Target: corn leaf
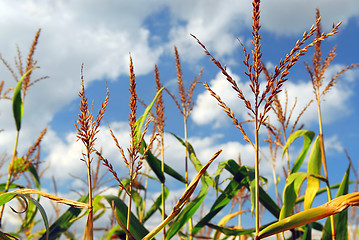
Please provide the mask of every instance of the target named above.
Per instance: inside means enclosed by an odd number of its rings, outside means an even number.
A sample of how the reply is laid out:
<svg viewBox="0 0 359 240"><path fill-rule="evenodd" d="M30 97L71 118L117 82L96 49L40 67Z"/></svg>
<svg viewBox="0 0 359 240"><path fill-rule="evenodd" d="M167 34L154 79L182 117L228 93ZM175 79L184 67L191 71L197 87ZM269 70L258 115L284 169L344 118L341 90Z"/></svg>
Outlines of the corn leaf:
<svg viewBox="0 0 359 240"><path fill-rule="evenodd" d="M108 203L112 206L112 202L113 203L116 209L116 213L118 218L119 218L122 223L126 223L127 221L127 213L128 209L126 205L119 197L112 195L106 195L102 197L109 202ZM129 233L130 231L136 239L142 239L147 233L148 235L148 231L132 212L131 214L130 225Z"/></svg>
<svg viewBox="0 0 359 240"><path fill-rule="evenodd" d="M81 213L82 209L72 206L54 222L46 233L49 233L49 238L47 239L55 239L59 238L62 234L68 230L79 215ZM88 201L88 196L84 196L77 200L77 202L81 202L84 203ZM46 238L46 234L45 234L41 236L40 240L45 240Z"/></svg>
<svg viewBox="0 0 359 240"><path fill-rule="evenodd" d="M241 183L248 189L250 188L248 180L248 174L247 169L254 169L252 168L243 166L241 167L233 160L228 160L225 168L228 171L233 175L235 180L240 183ZM259 190L259 199L261 203L274 217L279 218L280 213L280 209L276 203L274 201L260 185Z"/></svg>
<svg viewBox="0 0 359 240"><path fill-rule="evenodd" d="M210 210L195 226L192 231L192 235L194 235L200 231L205 225L223 209L231 200L238 192L242 187L244 185L242 184L236 180L233 179L226 187L216 200L212 206Z"/></svg>
<svg viewBox="0 0 359 240"><path fill-rule="evenodd" d="M13 238L9 238L6 234L0 231L0 239L5 240L13 240Z"/></svg>
<svg viewBox="0 0 359 240"><path fill-rule="evenodd" d="M351 206L359 206L359 192L356 192L338 197L318 207L312 208L298 213L283 219L277 222L272 224L259 232L258 239L262 239L278 233L304 225L330 216L341 212Z"/></svg>
<svg viewBox="0 0 359 240"><path fill-rule="evenodd" d="M283 157L289 146L298 138L302 136L304 137L304 141L302 150L294 164L292 168L291 173L293 173L297 172L300 168L303 162L311 144L313 137L314 139L315 134L314 132L306 130L297 130L297 131L291 134L288 139L285 146L284 145L283 152L282 157Z"/></svg>
<svg viewBox="0 0 359 240"><path fill-rule="evenodd" d="M203 166L196 156L195 152L192 145L188 142L187 143L187 144L180 138L174 134L172 132L171 134L187 149L189 156L189 157L197 172L199 172L202 168ZM206 172L204 173L204 177L205 177L207 182L214 188L216 188L216 184L212 177Z"/></svg>
<svg viewBox="0 0 359 240"><path fill-rule="evenodd" d="M23 188L25 187L19 184L12 183L9 187L9 189ZM4 191L6 187L6 183L2 183L1 185L0 183L0 191Z"/></svg>
<svg viewBox="0 0 359 240"><path fill-rule="evenodd" d="M296 202L297 197L301 186L304 180L307 178L308 174L306 173L301 172L297 172L289 175L283 192L283 205L281 210L279 220L283 219L291 215Z"/></svg>
<svg viewBox="0 0 359 240"><path fill-rule="evenodd" d="M320 185L320 179L317 178L310 175L320 175L321 173L321 153L320 140L319 136L318 136L315 141L309 158L308 165L308 170L307 187L305 192L304 205L304 209L310 209L312 205L312 203L319 189Z"/></svg>
<svg viewBox="0 0 359 240"><path fill-rule="evenodd" d="M161 183L164 183L165 179L165 177L161 169L161 161L153 155L151 151L148 151L145 159ZM181 182L185 184L186 182L185 178L180 174L173 169L165 163L164 165L164 169L165 173ZM146 146L146 144L144 140L142 143L142 145L140 151L142 154Z"/></svg>
<svg viewBox="0 0 359 240"><path fill-rule="evenodd" d="M223 233L228 236L234 236L247 235L255 232L255 228L249 229L244 229L237 227L229 227L221 226L209 223L205 224L211 228ZM212 239L216 239L218 238L214 238Z"/></svg>
<svg viewBox="0 0 359 240"><path fill-rule="evenodd" d="M144 123L145 123L146 119L152 108L157 98L161 93L163 91L164 87L162 87L156 94L154 98L150 104L150 105L147 106L142 116L138 118L138 120L136 122L136 127L137 139L140 139L141 134L141 130Z"/></svg>
<svg viewBox="0 0 359 240"><path fill-rule="evenodd" d="M152 205L148 210L145 215L143 219L143 222L146 222L156 211L160 209L162 201L162 192L156 199ZM167 199L169 192L168 188L165 187L165 199Z"/></svg>
<svg viewBox="0 0 359 240"><path fill-rule="evenodd" d="M199 208L208 192L209 188L207 181L207 177L206 179L203 174L201 178L202 183L202 187L197 197L187 204L187 206L185 207L174 221L173 223L168 229L166 233L166 239L170 239L191 219L198 209Z"/></svg>
<svg viewBox="0 0 359 240"><path fill-rule="evenodd" d="M0 195L0 206L4 204L17 197L21 197L24 201L28 201L27 200L34 204L41 214L45 227L46 231L47 239L49 239L49 225L47 216L45 211L41 204L36 200L31 197L30 195L26 195L21 193L15 192L7 192ZM26 203L26 205L28 206L31 205L27 202ZM32 208L30 210L34 208L32 206Z"/></svg>
<svg viewBox="0 0 359 240"><path fill-rule="evenodd" d="M216 152L212 157L201 170L191 182L186 189L186 190L178 201L174 207L171 212L164 221L153 230L144 238L141 240L149 240L151 239L160 231L174 219L181 211L190 198L197 186L199 181L204 173L210 165L218 156L222 151L221 149L220 151Z"/></svg>
<svg viewBox="0 0 359 240"><path fill-rule="evenodd" d="M245 212L246 211L242 211L244 210L229 214L228 214L221 219L218 223L218 227L225 227L225 225L228 221L241 214ZM223 230L221 229L216 229L216 231L213 236L213 239L219 239L220 237L221 232L223 232ZM239 226L234 228L241 229L241 227Z"/></svg>
<svg viewBox="0 0 359 240"><path fill-rule="evenodd" d="M21 93L23 79L36 67L32 68L25 73L18 82L15 88L13 97L12 102L13 113L15 121L17 131L20 131L21 127L21 123L23 112L23 105Z"/></svg>
<svg viewBox="0 0 359 240"><path fill-rule="evenodd" d="M342 240L348 239L348 211L347 209L335 215L334 216L335 227L336 233L336 239L344 239ZM339 188L337 192L336 197L342 196L343 195L348 194L349 186L349 182L350 166L349 166L342 180ZM330 221L329 217L326 221L323 229L322 240L331 240L332 238L331 232L332 234Z"/></svg>

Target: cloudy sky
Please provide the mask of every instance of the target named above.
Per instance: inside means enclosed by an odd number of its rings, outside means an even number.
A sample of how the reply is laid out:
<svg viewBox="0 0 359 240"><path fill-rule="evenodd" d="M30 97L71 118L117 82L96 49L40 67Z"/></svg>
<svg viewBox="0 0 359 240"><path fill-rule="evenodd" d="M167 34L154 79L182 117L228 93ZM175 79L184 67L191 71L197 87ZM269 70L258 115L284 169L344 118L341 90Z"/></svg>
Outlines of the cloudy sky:
<svg viewBox="0 0 359 240"><path fill-rule="evenodd" d="M212 0L186 1L83 1L60 0L56 1L28 0L24 1L0 1L0 54L15 68L13 60L17 53L16 46L18 45L25 60L36 31L41 27L41 33L35 56L41 69L37 69L33 77L50 76L31 87L25 101L23 124L18 151L22 153L31 145L43 128L50 127L42 145L43 168L50 166L44 176L44 182L54 176L64 194L71 189L84 187L79 181L74 181L70 174L84 178L86 173L84 163L79 160L81 156L81 145L76 140L75 122L78 112L80 81L80 67L84 62L84 75L89 102L93 101L95 110L104 99L107 84L110 90L110 101L98 139L98 145L113 164L121 177L128 174L108 131L107 121L125 148L128 141L128 127L126 122L128 116L129 52L133 58L139 95L146 103L150 102L155 93L153 70L156 63L159 68L161 80L169 90L176 94L176 73L173 46L178 46L184 77L187 85L204 68L202 82L208 82L213 88L233 110L240 120L248 119L247 111L225 80L190 34L195 35L217 59L227 66L247 97L251 95L244 73L243 54L237 38L250 49L251 31L251 1L237 0L216 1ZM338 55L326 73L327 80L343 67L349 64L359 62L359 6L356 0L344 0L340 2L332 0L274 0L262 2L261 26L263 59L270 71L287 54L301 36L314 22L316 7L321 10L323 31L329 32L333 23L342 22L340 33L323 43L324 57L335 44ZM357 147L359 127L356 123L359 116L358 108L359 70L353 70L343 75L336 86L326 96L323 105L323 114L331 182L338 182L349 164L342 149L347 148L357 168L358 151ZM253 165L253 149L245 142L240 134L202 85L198 85L194 97L195 104L189 123L189 139L203 163L219 149L224 149L218 161L231 158L236 159L241 154L243 164ZM312 86L302 60L293 70L284 86L290 96L288 105L292 106L296 97L298 102L293 113L295 117L313 96ZM15 127L12 117L10 100L1 100L0 125L2 129L0 140L1 150L10 154L15 137ZM184 136L181 116L169 97L165 95L166 107L166 130ZM184 170L181 156L175 153L183 150L177 141L167 133L166 138L166 162L180 171ZM314 103L305 113L301 120L305 128L318 133L317 114ZM5 80L5 87L14 87L16 83L5 67L0 65L0 80ZM271 173L268 163L263 160L262 173L269 178ZM304 61L310 62L313 51L311 49ZM51 185L44 185L49 191L53 191ZM282 160L278 160L278 170ZM216 167L212 167L211 172L215 171ZM248 131L253 129L248 125Z"/></svg>

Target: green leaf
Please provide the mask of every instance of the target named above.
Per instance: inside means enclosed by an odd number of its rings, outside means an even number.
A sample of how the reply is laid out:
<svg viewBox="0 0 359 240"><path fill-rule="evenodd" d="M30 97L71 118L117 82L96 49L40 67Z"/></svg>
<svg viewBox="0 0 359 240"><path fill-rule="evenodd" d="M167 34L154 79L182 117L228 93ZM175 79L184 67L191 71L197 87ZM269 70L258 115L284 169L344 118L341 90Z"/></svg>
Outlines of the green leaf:
<svg viewBox="0 0 359 240"><path fill-rule="evenodd" d="M46 238L46 234L49 233L49 238L47 239L56 239L58 238L65 232L70 228L74 221L78 219L77 217L78 217L83 209L81 209L74 207L70 207L67 211L58 218L51 226L49 230L45 234L41 236L40 240L45 240ZM88 196L83 196L77 201L80 202L87 202L88 200Z"/></svg>
<svg viewBox="0 0 359 240"><path fill-rule="evenodd" d="M209 223L206 224L206 225L213 229L215 229L223 233L228 236L237 236L247 234L245 235L250 234L255 232L255 228L249 229L243 229L236 227L228 227L220 226Z"/></svg>
<svg viewBox="0 0 359 240"><path fill-rule="evenodd" d="M136 127L137 139L140 139L141 134L141 130L144 123L145 123L146 119L152 108L157 98L163 90L164 88L163 86L156 94L154 98L150 104L150 105L147 106L143 114L136 122Z"/></svg>
<svg viewBox="0 0 359 240"><path fill-rule="evenodd" d="M168 229L166 233L166 239L171 239L193 216L201 205L207 194L209 189L208 184L206 181L208 180L205 176L206 173L202 175L201 179L202 183L202 187L197 197L187 204L187 206L185 207L174 221L173 223Z"/></svg>
<svg viewBox="0 0 359 240"><path fill-rule="evenodd" d="M227 160L226 170L230 172L234 177L234 179L240 183L243 181L243 185L249 190L250 188L248 178L248 174L247 169L254 169L252 168L245 166L240 167L234 160L229 160L228 162ZM260 185L259 192L259 199L261 203L270 213L277 218L279 218L280 210L280 209L274 201ZM250 170L253 171L255 170Z"/></svg>
<svg viewBox="0 0 359 240"><path fill-rule="evenodd" d="M161 161L153 155L151 151L148 151L146 157L147 158L145 158L151 169L155 174L162 184L165 180L165 177L161 169ZM165 173L181 182L185 184L186 182L185 178L169 166L165 163L164 166ZM146 144L144 140L142 143L142 145L140 151L142 154L146 146Z"/></svg>
<svg viewBox="0 0 359 240"><path fill-rule="evenodd" d="M144 217L143 222L146 222L155 212L155 211L160 209L162 201L162 192L161 195L159 195L156 199L153 204L146 213ZM168 188L165 188L165 198L166 200L169 194L169 192Z"/></svg>
<svg viewBox="0 0 359 240"><path fill-rule="evenodd" d="M36 67L32 68L25 73L18 82L15 88L13 97L12 101L13 113L15 121L17 131L20 131L21 127L21 123L23 112L23 104L21 94L22 83L24 78Z"/></svg>
<svg viewBox="0 0 359 240"><path fill-rule="evenodd" d="M312 203L319 189L320 185L320 179L317 178L310 175L320 175L321 173L321 154L320 139L318 135L314 144L309 158L308 165L308 170L307 187L305 192L304 205L304 209L308 209L312 207Z"/></svg>
<svg viewBox="0 0 359 240"><path fill-rule="evenodd" d="M9 191L11 189L21 188L23 188L25 187L19 184L12 183L9 187ZM0 183L0 192L3 191L5 191L6 185L6 183L2 183L1 185Z"/></svg>
<svg viewBox="0 0 359 240"><path fill-rule="evenodd" d="M112 195L106 195L102 197L107 200L110 205L114 204L116 211L117 215L123 223L127 223L127 213L128 209L126 205L119 197ZM136 239L141 239L149 233L148 231L132 212L131 211L130 228L129 230Z"/></svg>
<svg viewBox="0 0 359 240"><path fill-rule="evenodd" d="M41 204L36 200L31 197L32 196L22 194L15 192L7 192L0 195L0 206L1 206L6 203L19 196L25 201L27 200L32 202L37 208L41 214L45 226L47 238L47 240L49 235L48 233L49 228L48 219L45 211ZM26 204L29 206L29 203Z"/></svg>
<svg viewBox="0 0 359 240"><path fill-rule="evenodd" d="M40 178L39 177L37 171L33 165L32 162L30 166L27 170L28 171L29 171L32 176L35 183L35 187L36 186L38 190L41 190Z"/></svg>
<svg viewBox="0 0 359 240"><path fill-rule="evenodd" d="M23 78L21 78L18 82L16 87L15 88L12 103L13 109L13 113L15 121L17 131L19 131L21 128L21 123L23 112L23 106L21 94L22 82Z"/></svg>
<svg viewBox="0 0 359 240"><path fill-rule="evenodd" d="M280 214L279 220L283 219L291 215L301 186L304 180L307 178L308 174L306 173L301 172L297 172L289 175L283 192L283 205Z"/></svg>
<svg viewBox="0 0 359 240"><path fill-rule="evenodd" d="M176 134L170 133L187 149L189 156L189 157L197 172L199 172L202 168L203 166L196 156L193 146L192 146L188 141L186 146L186 144L182 139L175 135ZM212 177L206 172L204 173L204 177L205 177L207 182L214 188L216 188L216 184Z"/></svg>
<svg viewBox="0 0 359 240"><path fill-rule="evenodd" d="M192 235L194 235L200 231L206 224L224 208L238 192L242 187L244 185L242 184L236 180L232 180L223 191L216 200L212 206L208 214L205 215L195 226L192 231Z"/></svg>
<svg viewBox="0 0 359 240"><path fill-rule="evenodd" d="M335 215L334 216L335 227L336 233L336 239L344 239L342 240L348 239L348 211L347 209ZM350 166L349 166L342 180L339 188L337 192L336 197L342 196L343 195L348 194L349 188L349 184ZM323 230L322 240L330 240L332 239L331 232L331 227L330 218L327 218Z"/></svg>
<svg viewBox="0 0 359 240"><path fill-rule="evenodd" d="M341 212L345 210L351 206L359 206L359 192L353 192L336 198L320 206L314 208L308 209L290 216L272 224L267 227L259 232L258 239L260 239L291 229L322 219Z"/></svg>
<svg viewBox="0 0 359 240"><path fill-rule="evenodd" d="M0 239L5 240L13 240L13 238L9 238L6 234L0 231Z"/></svg>
<svg viewBox="0 0 359 240"><path fill-rule="evenodd" d="M284 145L282 157L284 156L284 154L288 148L293 142L293 141L302 136L304 137L304 141L302 150L294 164L292 168L291 173L293 173L297 172L300 168L303 162L311 144L313 137L314 139L315 134L314 132L306 130L297 130L297 131L291 134L288 139L285 146Z"/></svg>
<svg viewBox="0 0 359 240"><path fill-rule="evenodd" d="M228 160L224 161L223 161L219 163L215 174L215 189L217 194L218 194L217 192L218 190L222 192L222 190L218 187L221 173L222 173L225 168L226 165Z"/></svg>

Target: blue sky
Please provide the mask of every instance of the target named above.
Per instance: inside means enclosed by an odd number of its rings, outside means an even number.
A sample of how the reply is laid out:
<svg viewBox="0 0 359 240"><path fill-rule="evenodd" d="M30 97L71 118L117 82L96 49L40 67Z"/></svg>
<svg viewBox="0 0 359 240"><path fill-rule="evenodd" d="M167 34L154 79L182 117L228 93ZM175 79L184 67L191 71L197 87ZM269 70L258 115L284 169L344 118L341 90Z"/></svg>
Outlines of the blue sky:
<svg viewBox="0 0 359 240"><path fill-rule="evenodd" d="M172 92L177 93L175 61L173 51L174 44L178 47L186 85L204 68L202 80L208 82L213 88L232 108L240 120L247 120L247 112L222 76L190 34L200 39L214 56L228 67L238 81L245 94L249 94L248 81L242 73L245 69L241 63L243 54L237 37L250 49L251 35L251 1L238 0L234 1L101 1L41 1L29 0L24 2L12 1L0 1L0 54L12 64L18 43L24 57L38 28L42 29L35 56L41 68L36 70L36 76L50 76L46 80L39 82L31 88L26 99L19 151L25 151L44 127L50 126L42 145L44 166L50 165L44 176L45 182L55 176L64 196L74 197L68 190L78 188L82 183L70 177L69 173L81 177L85 176L85 166L79 159L81 155L81 146L76 140L75 124L79 101L77 94L80 88L80 67L83 62L87 96L97 109L99 103L103 101L107 83L110 90L110 103L103 122L97 145L103 147L104 153L114 165L122 178L128 174L107 129L106 120L124 147L128 141L128 128L126 123L128 115L129 52L133 58L139 95L148 104L155 93L153 69L156 63L159 68L161 80ZM269 68L277 64L288 52L305 31L314 23L315 9L321 10L323 31L329 31L333 22L343 21L339 34L322 43L324 57L335 44L338 55L326 74L330 78L343 66L359 61L359 6L356 0L345 0L340 2L332 0L274 0L262 2L261 26L263 59ZM348 163L342 148L347 148L355 164L359 156L357 145L359 128L357 124L358 114L358 70L352 70L341 77L338 83L326 97L323 104L324 126L328 156L329 174L332 184L341 180ZM225 114L202 86L198 85L194 98L195 104L189 123L189 139L203 163L220 148L224 150L218 161L232 158L236 160L240 152L244 164L253 165L253 150L242 138ZM309 76L301 60L293 70L284 86L290 95L289 106L293 103L295 97L299 98L295 114L314 96ZM11 152L15 136L15 127L11 115L11 103L3 99L0 103L0 125L5 131L1 133L0 145L3 151ZM183 137L182 118L170 98L166 96L166 130ZM166 163L183 172L182 156L174 153L184 150L172 136L166 135ZM314 103L303 116L301 123L305 123L305 129L318 132L316 109ZM5 67L0 65L0 79L6 81L6 86L13 87L15 83ZM271 179L269 163L262 161L262 174ZM310 62L313 51L310 50L304 60ZM183 186L174 186L179 193L183 190ZM49 192L53 191L51 185L44 185ZM217 167L212 167L209 171L214 172ZM154 191L158 191L159 186L154 186ZM192 169L192 177L196 172Z"/></svg>

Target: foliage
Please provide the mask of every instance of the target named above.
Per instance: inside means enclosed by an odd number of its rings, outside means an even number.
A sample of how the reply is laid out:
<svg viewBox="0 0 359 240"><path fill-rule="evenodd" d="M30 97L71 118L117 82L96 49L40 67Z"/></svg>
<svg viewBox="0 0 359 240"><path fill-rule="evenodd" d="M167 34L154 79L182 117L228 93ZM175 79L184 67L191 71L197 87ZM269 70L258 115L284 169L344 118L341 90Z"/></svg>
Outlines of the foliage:
<svg viewBox="0 0 359 240"><path fill-rule="evenodd" d="M78 236L73 232L72 225L86 217L83 239L93 239L97 222L111 218L111 223L106 229L102 229L102 239L152 239L162 232L162 239L182 238L225 239L232 237L261 239L277 234L277 239L311 239L312 228L322 233L322 239L348 239L348 207L359 206L359 192L349 193L350 165L340 184L330 185L327 170L320 104L324 95L333 88L340 75L359 65L353 64L344 68L330 80L328 85L322 89L324 72L335 57L335 47L325 60L321 60L321 42L339 32L340 22L328 33L321 32L320 14L318 9L315 24L296 42L293 48L270 73L262 61L260 26L260 0L253 0L252 48L251 52L241 43L244 54L245 76L249 79L252 96L246 96L225 66L214 57L200 40L193 36L225 77L249 113L250 119L244 122L239 121L229 106L212 89L208 83L203 84L253 149L254 155L254 166L247 166L230 159L220 162L213 177L206 171L223 150L215 150L210 160L199 159L192 144L188 140L187 122L193 107L193 93L202 75L202 69L189 86L185 88L178 48L174 47L180 101L161 84L157 65L155 69L156 95L140 116L137 107L138 99L134 66L130 55L130 111L129 115L130 139L129 147L125 150L113 130L109 128L113 143L128 170L128 176L120 177L110 161L95 144L110 97L109 89L96 117L88 104L84 86L83 65L81 69L80 110L76 124L77 138L85 147L81 157L87 172L87 192L76 201L41 191L41 181L39 152L41 140L46 133L46 127L40 134L34 145L21 157L18 152L18 137L21 131L21 127L25 96L29 87L38 80L31 81L31 74L37 67L33 55L39 37L40 29L36 34L27 59L26 68L22 68L20 53L16 61L20 77L19 81L7 62L1 58L17 81L12 98L2 97L12 100L14 120L17 132L12 158L9 164L7 181L0 184L0 226L5 217L4 209L6 204L17 214L25 213L18 231L11 232L1 229L0 239L26 238L31 239L57 239L63 236L74 239ZM313 87L318 109L319 136L315 137L315 131L297 129L297 124L302 114L313 101L309 101L307 105L298 116L293 126L289 126L294 106L287 116L287 102L281 102L278 97L288 79L289 72L310 47L314 47L313 66L306 65ZM184 119L184 138L171 134L183 148L185 172L181 172L166 163L164 132L165 121L163 95L166 91L173 100ZM265 157L259 144L265 141L259 133L262 128L268 129L268 143L277 198L266 192L268 180L260 175L259 160ZM116 181L117 195L102 194L99 174L100 162ZM62 215L58 210L56 221L50 221L40 199L49 199L52 203L70 205ZM172 190L167 188L168 176L186 189L169 212L168 198ZM281 195L275 165L278 150L286 159L285 178ZM161 185L161 193L151 203L146 194L148 178ZM249 211L255 214L255 219L248 230L242 227L242 214ZM297 157L290 155L289 150L297 149L297 141L303 138L303 145ZM26 188L16 182L21 178L32 179L33 186ZM260 219L265 210L272 215L273 222L261 223ZM327 192L327 202L315 207L319 194ZM156 220L156 212L161 213L161 222L151 230L148 223ZM206 202L210 190L216 191L217 196L213 203ZM189 180L189 162L197 173L193 180ZM250 135L244 126L247 122L253 124L254 133ZM45 227L40 230L33 230L37 223L40 216ZM278 120L278 124L269 121L269 112L274 112ZM15 210L10 204L17 200L20 210ZM261 87L260 77L265 74L265 88ZM155 131L144 141L151 125ZM332 199L331 190L338 188L336 198ZM95 168L93 154L99 158ZM234 218L238 218L238 224L231 226ZM292 233L290 237L283 233L288 230ZM317 220L328 218L324 224ZM285 132L291 127L289 137ZM323 182L326 188L319 188Z"/></svg>

